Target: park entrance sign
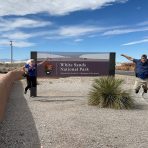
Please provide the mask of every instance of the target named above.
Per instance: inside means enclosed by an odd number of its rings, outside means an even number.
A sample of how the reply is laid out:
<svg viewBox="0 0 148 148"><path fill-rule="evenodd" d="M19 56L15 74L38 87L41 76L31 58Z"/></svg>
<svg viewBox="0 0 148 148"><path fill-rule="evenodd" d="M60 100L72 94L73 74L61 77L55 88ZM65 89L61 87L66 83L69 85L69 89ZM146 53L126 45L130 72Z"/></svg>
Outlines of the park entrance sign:
<svg viewBox="0 0 148 148"><path fill-rule="evenodd" d="M49 60L43 65L38 67L37 74L38 77L60 77L79 76L105 76L112 75L112 77L115 73L115 53L91 52L45 52L31 52L31 58L35 59L37 63L38 63L47 59Z"/></svg>
<svg viewBox="0 0 148 148"><path fill-rule="evenodd" d="M34 59L37 65L38 64L37 68L37 77L47 77L45 78L52 77L60 77L79 76L114 76L115 74L115 53L108 53L88 52L52 52L54 53L48 52L37 52L32 51L31 54L31 59ZM31 88L30 95L31 96L37 96L37 87L33 88ZM39 64L38 63L42 62L42 60L44 64Z"/></svg>

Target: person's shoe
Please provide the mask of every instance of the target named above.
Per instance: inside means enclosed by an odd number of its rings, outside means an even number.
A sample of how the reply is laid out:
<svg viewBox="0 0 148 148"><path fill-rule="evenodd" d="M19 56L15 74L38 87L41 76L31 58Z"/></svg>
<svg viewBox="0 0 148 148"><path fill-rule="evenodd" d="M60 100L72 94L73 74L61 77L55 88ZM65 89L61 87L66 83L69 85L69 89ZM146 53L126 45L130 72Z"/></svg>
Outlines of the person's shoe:
<svg viewBox="0 0 148 148"><path fill-rule="evenodd" d="M135 90L136 95L139 91L140 90Z"/></svg>
<svg viewBox="0 0 148 148"><path fill-rule="evenodd" d="M147 89L144 89L144 93L147 93Z"/></svg>
<svg viewBox="0 0 148 148"><path fill-rule="evenodd" d="M25 94L28 92L25 90L24 93Z"/></svg>

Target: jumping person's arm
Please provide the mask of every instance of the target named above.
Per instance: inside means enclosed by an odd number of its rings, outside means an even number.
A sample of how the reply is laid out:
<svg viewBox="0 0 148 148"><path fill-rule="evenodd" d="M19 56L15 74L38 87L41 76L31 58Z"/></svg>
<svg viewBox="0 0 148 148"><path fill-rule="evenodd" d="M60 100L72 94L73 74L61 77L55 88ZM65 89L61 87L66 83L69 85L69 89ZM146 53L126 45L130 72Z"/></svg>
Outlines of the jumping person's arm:
<svg viewBox="0 0 148 148"><path fill-rule="evenodd" d="M131 57L123 54L120 55L131 61L133 61L135 59Z"/></svg>
<svg viewBox="0 0 148 148"><path fill-rule="evenodd" d="M39 66L43 64L48 61L48 58L45 59L45 60L37 64L37 66Z"/></svg>

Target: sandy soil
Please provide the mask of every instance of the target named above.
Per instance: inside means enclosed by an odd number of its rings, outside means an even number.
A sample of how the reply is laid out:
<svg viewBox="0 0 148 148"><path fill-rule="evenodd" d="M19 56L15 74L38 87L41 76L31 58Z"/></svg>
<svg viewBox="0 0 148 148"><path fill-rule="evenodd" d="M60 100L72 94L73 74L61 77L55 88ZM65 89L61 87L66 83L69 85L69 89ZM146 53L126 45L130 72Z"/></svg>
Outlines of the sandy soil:
<svg viewBox="0 0 148 148"><path fill-rule="evenodd" d="M139 95L132 94L133 98L135 99L136 105L135 109L129 110L123 110L103 109L96 107L87 105L88 93L91 87L94 77L70 77L72 78L48 79L41 79L37 81L39 82L38 89L38 97L34 98L30 98L29 92L25 95L23 94L23 90L25 86L25 79L20 82L15 82L10 98L6 115L6 120L0 124L0 148L36 148L40 147L47 148L136 148L134 147L143 148L148 148L148 102L141 97L141 91ZM130 90L134 83L134 77L130 76L125 76L117 75L116 77L125 79L125 82L122 89Z"/></svg>

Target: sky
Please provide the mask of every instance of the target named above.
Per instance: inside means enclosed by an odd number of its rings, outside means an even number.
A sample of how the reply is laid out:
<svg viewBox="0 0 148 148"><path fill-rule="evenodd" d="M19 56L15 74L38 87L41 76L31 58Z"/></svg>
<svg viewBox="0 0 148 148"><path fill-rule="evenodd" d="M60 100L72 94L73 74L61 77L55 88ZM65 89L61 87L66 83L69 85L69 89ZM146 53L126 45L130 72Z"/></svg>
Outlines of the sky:
<svg viewBox="0 0 148 148"><path fill-rule="evenodd" d="M13 42L13 58L16 60L21 60L30 58L30 51L60 52L116 52L116 62L123 62L128 61L119 54L126 54L134 58L139 58L143 54L148 54L148 0L0 0L0 59L10 58L10 40L14 41Z"/></svg>

